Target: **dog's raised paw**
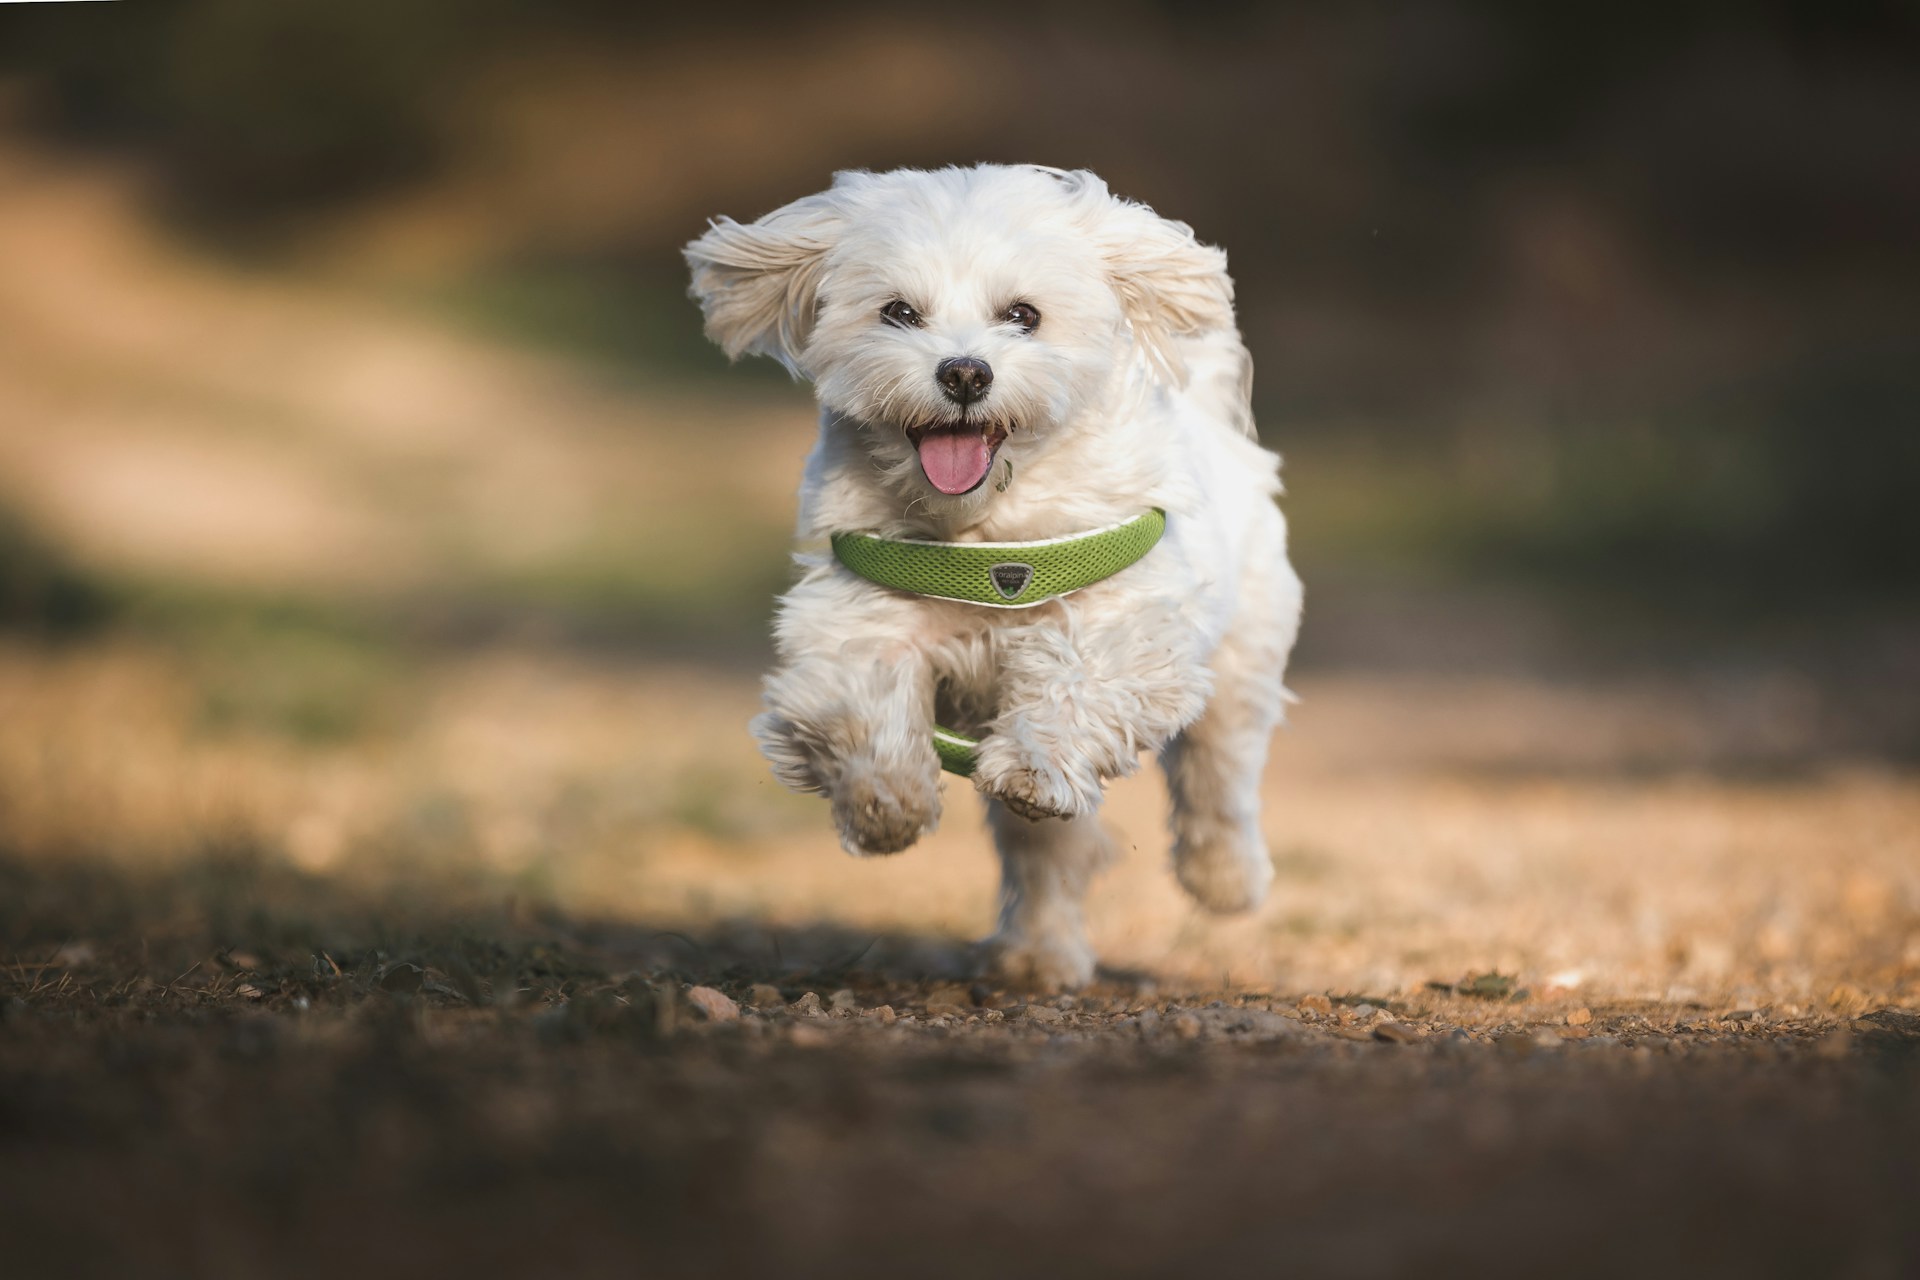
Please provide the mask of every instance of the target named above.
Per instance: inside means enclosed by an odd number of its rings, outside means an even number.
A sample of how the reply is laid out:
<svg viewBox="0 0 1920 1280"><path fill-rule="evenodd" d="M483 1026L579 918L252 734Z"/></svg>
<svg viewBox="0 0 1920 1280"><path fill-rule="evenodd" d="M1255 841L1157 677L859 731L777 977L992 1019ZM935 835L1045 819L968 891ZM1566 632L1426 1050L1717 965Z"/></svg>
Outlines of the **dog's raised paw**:
<svg viewBox="0 0 1920 1280"><path fill-rule="evenodd" d="M995 793L1007 807L1017 815L1030 821L1069 817L1069 811L1050 807L1034 799L1035 791L1024 787Z"/></svg>
<svg viewBox="0 0 1920 1280"><path fill-rule="evenodd" d="M976 772L976 783L984 793L1000 800L1014 813L1031 821L1070 817L1086 810L1076 804L1075 800L1058 789L1047 786L1041 775L1032 770L1016 769L996 776L990 781L983 781Z"/></svg>
<svg viewBox="0 0 1920 1280"><path fill-rule="evenodd" d="M982 793L1000 800L1015 814L1032 821L1079 816L1093 811L1099 803L1100 790L1096 780L1085 794L1073 787L1067 774L1059 770L1036 768L995 750L996 745L990 740L981 748L973 780Z"/></svg>
<svg viewBox="0 0 1920 1280"><path fill-rule="evenodd" d="M930 779L898 777L856 776L841 779L833 792L833 810L844 850L858 857L891 855L904 851L937 827L940 810L937 775Z"/></svg>

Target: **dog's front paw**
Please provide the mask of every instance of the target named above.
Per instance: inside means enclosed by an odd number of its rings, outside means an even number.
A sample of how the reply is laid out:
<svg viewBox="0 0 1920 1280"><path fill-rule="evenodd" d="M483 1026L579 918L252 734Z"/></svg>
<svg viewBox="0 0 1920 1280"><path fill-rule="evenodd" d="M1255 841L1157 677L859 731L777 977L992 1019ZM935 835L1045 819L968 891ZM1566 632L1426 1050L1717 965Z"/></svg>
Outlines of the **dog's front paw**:
<svg viewBox="0 0 1920 1280"><path fill-rule="evenodd" d="M1014 813L1029 820L1075 817L1095 812L1102 796L1099 773L1090 767L1064 767L1052 760L1036 758L1015 746L1009 737L995 734L987 736L977 753L973 780L982 793L1000 800Z"/></svg>
<svg viewBox="0 0 1920 1280"><path fill-rule="evenodd" d="M989 976L1016 991L1047 992L1076 989L1091 983L1095 972L1095 953L1083 935L1062 931L1038 936L996 934L981 944L985 957L985 969Z"/></svg>
<svg viewBox="0 0 1920 1280"><path fill-rule="evenodd" d="M882 770L868 759L845 764L831 788L834 818L846 852L860 857L898 854L937 827L940 811L938 762L923 768Z"/></svg>

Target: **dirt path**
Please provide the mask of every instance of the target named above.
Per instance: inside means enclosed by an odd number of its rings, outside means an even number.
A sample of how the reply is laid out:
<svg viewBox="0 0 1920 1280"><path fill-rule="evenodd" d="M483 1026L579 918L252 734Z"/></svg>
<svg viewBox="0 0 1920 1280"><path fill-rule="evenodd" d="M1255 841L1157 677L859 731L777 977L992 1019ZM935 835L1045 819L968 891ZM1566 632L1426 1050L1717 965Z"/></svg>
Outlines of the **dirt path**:
<svg viewBox="0 0 1920 1280"><path fill-rule="evenodd" d="M565 918L441 920L335 897L324 885L231 867L132 883L7 868L8 913L99 923L103 909L124 931L6 971L0 1026L0 1222L18 1275L656 1274L1017 1275L1525 1274L1906 1275L1920 1258L1912 1195L1920 1170L1920 1015L1883 1008L1856 1018L1615 1001L1564 1013L1540 1000L1416 990L1382 1006L1227 992L1168 995L1114 983L1059 1001L924 981L909 960L939 954L939 940L885 939L902 968L875 964L860 930L682 933ZM296 938L371 931L386 947L302 954ZM786 953L776 968L755 954L770 940ZM216 951L213 936L261 940Z"/></svg>

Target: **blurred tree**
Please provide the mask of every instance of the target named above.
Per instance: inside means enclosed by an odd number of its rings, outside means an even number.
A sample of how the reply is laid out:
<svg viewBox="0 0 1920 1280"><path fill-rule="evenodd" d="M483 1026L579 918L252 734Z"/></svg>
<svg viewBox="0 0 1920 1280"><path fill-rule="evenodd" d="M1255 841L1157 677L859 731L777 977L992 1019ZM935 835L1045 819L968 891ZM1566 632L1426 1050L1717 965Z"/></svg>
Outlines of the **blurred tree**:
<svg viewBox="0 0 1920 1280"><path fill-rule="evenodd" d="M0 507L0 633L14 631L32 634L61 634L84 629L104 619L109 607L105 592L82 576L13 514Z"/></svg>
<svg viewBox="0 0 1920 1280"><path fill-rule="evenodd" d="M375 0L207 0L186 9L167 46L160 90L167 122L165 143L187 189L217 204L276 209L356 192L424 172L436 157L439 137L434 109L460 29L454 8L437 0L412 0L400 5Z"/></svg>
<svg viewBox="0 0 1920 1280"><path fill-rule="evenodd" d="M1358 443L1399 476L1348 475L1379 528L1445 530L1422 543L1482 569L1525 567L1567 580L1614 576L1773 591L1782 567L1835 586L1913 596L1920 507L1909 499L1920 399L1920 8L1907 0L1544 6L1517 0L1390 0L1362 5L1133 2L1046 6L979 0L961 30L940 10L878 3L645 7L605 0L144 0L136 5L5 6L0 68L27 77L27 105L59 133L138 147L178 206L226 232L324 220L341 203L442 175L491 258L460 263L440 293L508 331L659 379L709 370L676 249L713 212L752 216L825 181L830 168L1028 159L1087 166L1230 248L1265 431L1300 458ZM918 52L956 79L902 87L894 73ZM910 129L861 132L863 118L900 116L906 91L922 96ZM1389 489L1435 506L1403 521ZM785 77L810 58L829 74Z"/></svg>
<svg viewBox="0 0 1920 1280"><path fill-rule="evenodd" d="M139 142L158 153L169 191L190 211L226 219L299 212L430 172L443 140L441 111L450 76L472 28L450 0L414 0L398 5L372 0L154 0L144 4L54 15L29 25L9 61L46 75L48 123L75 136Z"/></svg>

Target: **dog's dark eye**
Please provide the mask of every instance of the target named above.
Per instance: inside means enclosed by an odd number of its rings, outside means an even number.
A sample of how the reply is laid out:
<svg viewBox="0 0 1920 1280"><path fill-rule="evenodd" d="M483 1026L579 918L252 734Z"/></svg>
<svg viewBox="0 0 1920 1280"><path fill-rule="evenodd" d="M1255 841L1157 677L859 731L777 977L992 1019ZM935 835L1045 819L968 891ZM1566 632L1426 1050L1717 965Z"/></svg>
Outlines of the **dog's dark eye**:
<svg viewBox="0 0 1920 1280"><path fill-rule="evenodd" d="M916 310L903 300L893 300L882 309L881 315L888 322L904 328L918 328L923 324L922 318Z"/></svg>
<svg viewBox="0 0 1920 1280"><path fill-rule="evenodd" d="M1003 319L1019 327L1023 333L1031 333L1036 329L1041 317L1036 308L1024 302L1019 302L1011 305L1004 314Z"/></svg>

